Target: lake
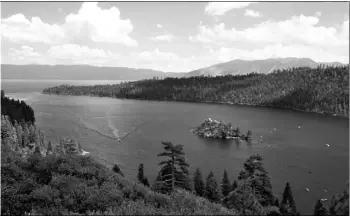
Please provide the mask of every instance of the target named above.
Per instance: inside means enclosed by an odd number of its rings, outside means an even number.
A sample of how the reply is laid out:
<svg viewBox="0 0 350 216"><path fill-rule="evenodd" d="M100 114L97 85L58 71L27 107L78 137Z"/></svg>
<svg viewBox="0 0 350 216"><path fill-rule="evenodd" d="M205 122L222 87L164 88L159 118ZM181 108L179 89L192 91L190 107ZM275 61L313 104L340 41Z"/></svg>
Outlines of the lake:
<svg viewBox="0 0 350 216"><path fill-rule="evenodd" d="M119 83L121 81L76 81L54 80L39 81L15 80L2 80L2 88L8 96L25 100L35 110L36 124L44 131L46 138L58 143L60 136L74 137L81 143L82 147L103 163L110 167L115 163L119 164L127 179L136 180L137 170L140 163L144 163L146 176L153 182L159 169L157 164L161 159L156 156L163 150L161 141L170 141L176 144L183 144L187 160L191 167L191 176L196 168L200 168L205 178L212 170L219 184L222 178L224 169L227 170L230 180L236 179L243 166L244 161L252 154L259 153L264 157L264 165L272 180L273 189L281 198L286 182L290 182L297 209L303 214L311 214L317 199L328 198L327 205L330 201L333 195L346 189L349 176L349 119L287 110L233 105L194 103L127 100L79 96L66 96L44 95L40 93L43 88L63 84L87 85ZM234 127L239 126L241 132L245 133L250 129L253 134L253 140L251 144L234 140L210 140L198 137L190 131L193 127L200 124L207 117L232 123ZM121 142L116 141L118 136L123 137ZM259 142L259 136L263 136L264 142ZM306 192L304 188L309 188L311 192ZM329 143L330 147L324 145Z"/></svg>

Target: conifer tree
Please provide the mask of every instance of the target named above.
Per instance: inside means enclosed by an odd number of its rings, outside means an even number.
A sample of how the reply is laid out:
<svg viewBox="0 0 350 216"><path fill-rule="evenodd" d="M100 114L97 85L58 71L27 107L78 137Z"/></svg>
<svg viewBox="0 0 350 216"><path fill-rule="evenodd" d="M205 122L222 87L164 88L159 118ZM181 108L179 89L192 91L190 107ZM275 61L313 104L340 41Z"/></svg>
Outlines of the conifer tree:
<svg viewBox="0 0 350 216"><path fill-rule="evenodd" d="M149 183L147 177L145 177L144 172L144 165L141 163L139 166L137 178L139 182L143 184L148 187L149 185Z"/></svg>
<svg viewBox="0 0 350 216"><path fill-rule="evenodd" d="M24 124L23 127L23 138L22 136L23 144L24 144L23 147L24 147L29 144L29 130L27 124Z"/></svg>
<svg viewBox="0 0 350 216"><path fill-rule="evenodd" d="M37 144L37 133L35 128L31 123L28 129L29 130L29 134L28 139L29 139L29 143L33 143Z"/></svg>
<svg viewBox="0 0 350 216"><path fill-rule="evenodd" d="M289 182L287 182L283 193L283 198L281 203L282 205L286 204L290 206L293 210L296 210L296 208L294 200L291 189Z"/></svg>
<svg viewBox="0 0 350 216"><path fill-rule="evenodd" d="M189 165L186 161L184 157L185 154L183 149L183 145L174 145L170 142L161 142L164 146L165 151L157 155L160 157L161 156L169 157L169 159L161 162L158 164L163 167L161 168L160 173L161 178L164 182L163 186L167 188L169 192L174 190L175 186L187 189L189 189L189 174L188 169Z"/></svg>
<svg viewBox="0 0 350 216"><path fill-rule="evenodd" d="M231 187L231 191L234 191L238 186L237 182L238 181L234 180Z"/></svg>
<svg viewBox="0 0 350 216"><path fill-rule="evenodd" d="M316 204L314 210L314 214L312 215L317 216L324 216L328 215L327 211L323 206L320 200L318 200Z"/></svg>
<svg viewBox="0 0 350 216"><path fill-rule="evenodd" d="M268 174L264 168L262 163L263 159L259 154L256 154L249 157L244 164L244 170L239 173L238 179L244 181L244 184L247 184L251 186L253 194L259 201L262 206L266 206L273 205L274 203L274 197L271 183L270 178Z"/></svg>
<svg viewBox="0 0 350 216"><path fill-rule="evenodd" d="M51 141L49 141L47 147L46 155L47 155L53 152L53 147L51 143Z"/></svg>
<svg viewBox="0 0 350 216"><path fill-rule="evenodd" d="M34 153L34 154L39 155L41 155L40 147L39 146L35 146Z"/></svg>
<svg viewBox="0 0 350 216"><path fill-rule="evenodd" d="M224 197L225 197L229 194L231 190L231 186L228 178L227 172L225 169L224 172L223 178L221 184L221 191Z"/></svg>
<svg viewBox="0 0 350 216"><path fill-rule="evenodd" d="M199 168L197 168L194 174L193 180L194 184L194 189L197 195L202 196L204 195L204 184L202 176L202 174Z"/></svg>
<svg viewBox="0 0 350 216"><path fill-rule="evenodd" d="M207 199L213 202L218 202L220 199L218 187L218 185L214 177L214 175L211 170L206 180L206 183L204 195Z"/></svg>
<svg viewBox="0 0 350 216"><path fill-rule="evenodd" d="M280 206L278 198L276 198L274 206L279 207Z"/></svg>
<svg viewBox="0 0 350 216"><path fill-rule="evenodd" d="M144 167L142 163L139 165L139 166L137 178L140 183L142 183L144 179Z"/></svg>
<svg viewBox="0 0 350 216"><path fill-rule="evenodd" d="M117 164L115 164L112 169L114 172L119 174L124 177L124 174L123 173Z"/></svg>

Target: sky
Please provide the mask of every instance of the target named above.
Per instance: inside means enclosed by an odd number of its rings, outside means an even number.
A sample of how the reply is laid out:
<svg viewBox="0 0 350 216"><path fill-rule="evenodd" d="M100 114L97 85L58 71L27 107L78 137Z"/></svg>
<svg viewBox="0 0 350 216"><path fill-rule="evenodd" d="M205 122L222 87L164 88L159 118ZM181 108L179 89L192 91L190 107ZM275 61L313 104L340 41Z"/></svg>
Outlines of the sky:
<svg viewBox="0 0 350 216"><path fill-rule="evenodd" d="M168 72L186 72L235 59L252 60L291 57L310 58L319 62L349 62L349 2L343 2L97 2L1 2L1 64L45 64L49 65L64 64L68 65L79 64L114 67L146 68Z"/></svg>

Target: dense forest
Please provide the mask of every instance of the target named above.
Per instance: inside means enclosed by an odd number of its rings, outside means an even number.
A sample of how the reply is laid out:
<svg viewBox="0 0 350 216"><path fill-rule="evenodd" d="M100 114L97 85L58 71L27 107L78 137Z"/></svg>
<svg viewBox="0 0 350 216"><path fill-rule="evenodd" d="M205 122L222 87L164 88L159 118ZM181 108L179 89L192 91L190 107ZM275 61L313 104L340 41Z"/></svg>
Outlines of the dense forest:
<svg viewBox="0 0 350 216"><path fill-rule="evenodd" d="M22 121L34 123L35 121L34 110L23 101L16 100L5 97L5 93L4 90L1 90L1 115L5 115L9 116L12 122L14 123L14 121L20 122Z"/></svg>
<svg viewBox="0 0 350 216"><path fill-rule="evenodd" d="M231 75L211 77L199 76L201 77L153 79L130 82L113 85L77 86L73 86L65 85L44 89L44 93L52 94L73 95L83 95L132 99L163 100L197 102L208 102L240 104L264 106L295 109L305 111L344 116L348 116L349 110L349 66L320 66L316 68L302 67L277 70L269 74L261 74L253 73L245 75Z"/></svg>
<svg viewBox="0 0 350 216"><path fill-rule="evenodd" d="M160 170L155 181L149 182L144 171L143 164L140 164L138 171L135 175L137 182L132 181L123 177L122 170L116 165L111 169L102 165L88 155L84 155L80 144L73 139L64 138L58 143L52 143L44 139L44 134L38 130L32 122L24 122L23 126L16 121L12 122L9 116L1 116L1 215L22 215L26 214L37 215L94 215L98 214L119 215L260 215L299 215L292 193L292 186L287 182L282 197L277 197L273 190L270 178L263 165L263 158L259 155L253 155L246 160L238 178L230 181L225 169L220 185L211 171L205 180L197 168L192 178L189 172L190 164L186 162L185 151L182 145L174 145L170 142L161 142L165 150L157 155L163 159L159 164ZM324 207L319 199L315 204L314 215L349 215L349 192L347 190L334 196L328 210Z"/></svg>

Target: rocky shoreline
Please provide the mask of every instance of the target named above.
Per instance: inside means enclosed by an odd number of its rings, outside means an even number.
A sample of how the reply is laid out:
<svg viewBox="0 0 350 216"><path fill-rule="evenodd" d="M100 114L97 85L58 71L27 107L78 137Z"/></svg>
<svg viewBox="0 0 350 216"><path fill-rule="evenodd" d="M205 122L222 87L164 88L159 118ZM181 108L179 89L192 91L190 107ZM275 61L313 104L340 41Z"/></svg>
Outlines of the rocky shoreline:
<svg viewBox="0 0 350 216"><path fill-rule="evenodd" d="M248 131L247 135L245 135L241 134L239 128L235 129L232 127L230 123L226 124L221 121L215 120L210 119L212 118L206 118L203 123L200 125L191 130L194 133L198 135L206 138L223 139L238 139L247 140L251 139L251 131Z"/></svg>

